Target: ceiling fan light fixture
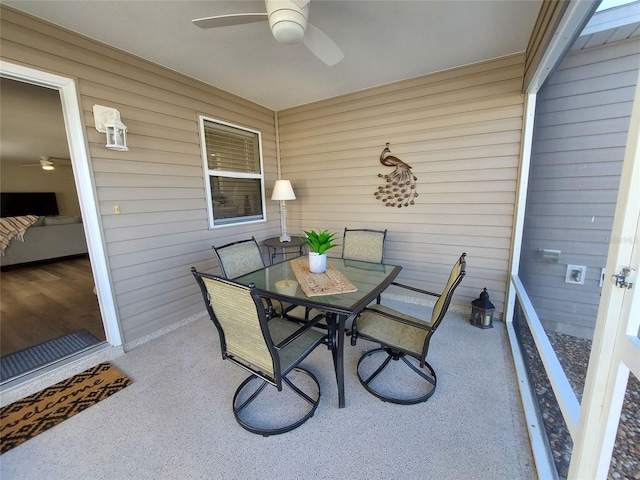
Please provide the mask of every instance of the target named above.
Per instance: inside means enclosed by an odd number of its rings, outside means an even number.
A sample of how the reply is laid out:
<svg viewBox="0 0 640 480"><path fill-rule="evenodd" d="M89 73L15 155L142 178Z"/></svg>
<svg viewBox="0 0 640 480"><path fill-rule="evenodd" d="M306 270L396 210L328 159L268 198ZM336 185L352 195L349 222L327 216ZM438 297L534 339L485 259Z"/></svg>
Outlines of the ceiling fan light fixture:
<svg viewBox="0 0 640 480"><path fill-rule="evenodd" d="M303 39L305 31L301 25L293 21L280 21L272 26L272 34L277 41L282 44L292 44L299 43Z"/></svg>
<svg viewBox="0 0 640 480"><path fill-rule="evenodd" d="M48 171L54 170L55 168L55 164L51 161L46 158L41 158L40 160L40 164L42 169Z"/></svg>
<svg viewBox="0 0 640 480"><path fill-rule="evenodd" d="M310 0L265 0L266 13L241 13L199 18L193 20L194 25L201 28L218 28L257 22L264 20L268 20L272 35L279 44L292 44L303 43L311 53L328 66L332 66L344 59L344 54L335 42L323 32L308 21Z"/></svg>
<svg viewBox="0 0 640 480"><path fill-rule="evenodd" d="M294 44L302 41L306 31L309 8L308 4L301 8L290 0L266 0L265 4L272 33L277 42L284 44Z"/></svg>

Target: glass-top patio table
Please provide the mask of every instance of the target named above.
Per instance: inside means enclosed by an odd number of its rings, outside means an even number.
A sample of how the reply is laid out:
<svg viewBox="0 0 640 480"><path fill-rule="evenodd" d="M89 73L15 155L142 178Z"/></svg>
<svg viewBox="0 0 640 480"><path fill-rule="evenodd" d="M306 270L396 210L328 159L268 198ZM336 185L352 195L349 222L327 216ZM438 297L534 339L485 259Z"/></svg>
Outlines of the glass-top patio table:
<svg viewBox="0 0 640 480"><path fill-rule="evenodd" d="M357 288L357 292L308 297L299 286L293 292L282 288L282 280L297 281L291 266L292 259L274 264L234 279L234 281L247 285L253 283L262 296L279 300L285 303L313 308L326 312L329 326L333 331L330 343L337 382L339 407L343 408L345 404L344 381L344 364L343 360L345 337L345 325L348 319L354 318L384 291L398 275L402 267L390 265L333 258L328 258L326 262L337 270ZM276 287L276 281L281 283Z"/></svg>

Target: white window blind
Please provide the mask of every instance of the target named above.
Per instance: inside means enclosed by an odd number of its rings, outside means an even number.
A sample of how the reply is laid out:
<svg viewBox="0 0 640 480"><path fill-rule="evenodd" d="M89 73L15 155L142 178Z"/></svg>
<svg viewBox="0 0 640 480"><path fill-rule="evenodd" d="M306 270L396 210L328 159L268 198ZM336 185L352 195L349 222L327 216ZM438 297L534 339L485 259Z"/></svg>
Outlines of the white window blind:
<svg viewBox="0 0 640 480"><path fill-rule="evenodd" d="M258 138L255 133L243 131L209 121L205 121L204 129L205 135L206 149L209 155L207 158L209 169L221 171L253 173L260 173L260 164Z"/></svg>
<svg viewBox="0 0 640 480"><path fill-rule="evenodd" d="M260 132L201 117L201 129L203 141L203 151L204 165L207 181L206 186L209 200L210 222L212 227L264 220L264 191Z"/></svg>

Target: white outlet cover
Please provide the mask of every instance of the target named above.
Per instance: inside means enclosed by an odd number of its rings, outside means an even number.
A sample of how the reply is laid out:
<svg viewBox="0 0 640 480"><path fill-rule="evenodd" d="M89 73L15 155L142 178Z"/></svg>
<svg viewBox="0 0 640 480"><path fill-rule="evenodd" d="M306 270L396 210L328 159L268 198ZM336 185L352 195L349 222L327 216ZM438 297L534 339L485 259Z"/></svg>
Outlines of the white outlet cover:
<svg viewBox="0 0 640 480"><path fill-rule="evenodd" d="M586 266L574 265L568 264L565 277L565 283L578 284L583 285L585 280L586 272Z"/></svg>

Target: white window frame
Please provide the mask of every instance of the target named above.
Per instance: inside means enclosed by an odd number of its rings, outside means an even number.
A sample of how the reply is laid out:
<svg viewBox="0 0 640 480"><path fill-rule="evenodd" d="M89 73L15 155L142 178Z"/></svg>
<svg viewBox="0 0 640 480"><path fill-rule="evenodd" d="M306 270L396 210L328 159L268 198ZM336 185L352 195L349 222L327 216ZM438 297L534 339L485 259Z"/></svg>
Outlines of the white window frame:
<svg viewBox="0 0 640 480"><path fill-rule="evenodd" d="M224 121L204 115L199 115L199 125L205 188L208 214L209 228L214 229L252 224L266 222L266 209L264 175L264 170L261 131ZM251 173L215 170L209 169L209 165L207 159L207 155L205 135L205 121L220 125L237 129L257 135L258 141L258 149L260 172L255 174ZM241 219L245 217L236 217L229 219L219 220L215 221L210 181L210 177L220 177L244 179L259 179L260 181L262 214L261 218L246 220Z"/></svg>

